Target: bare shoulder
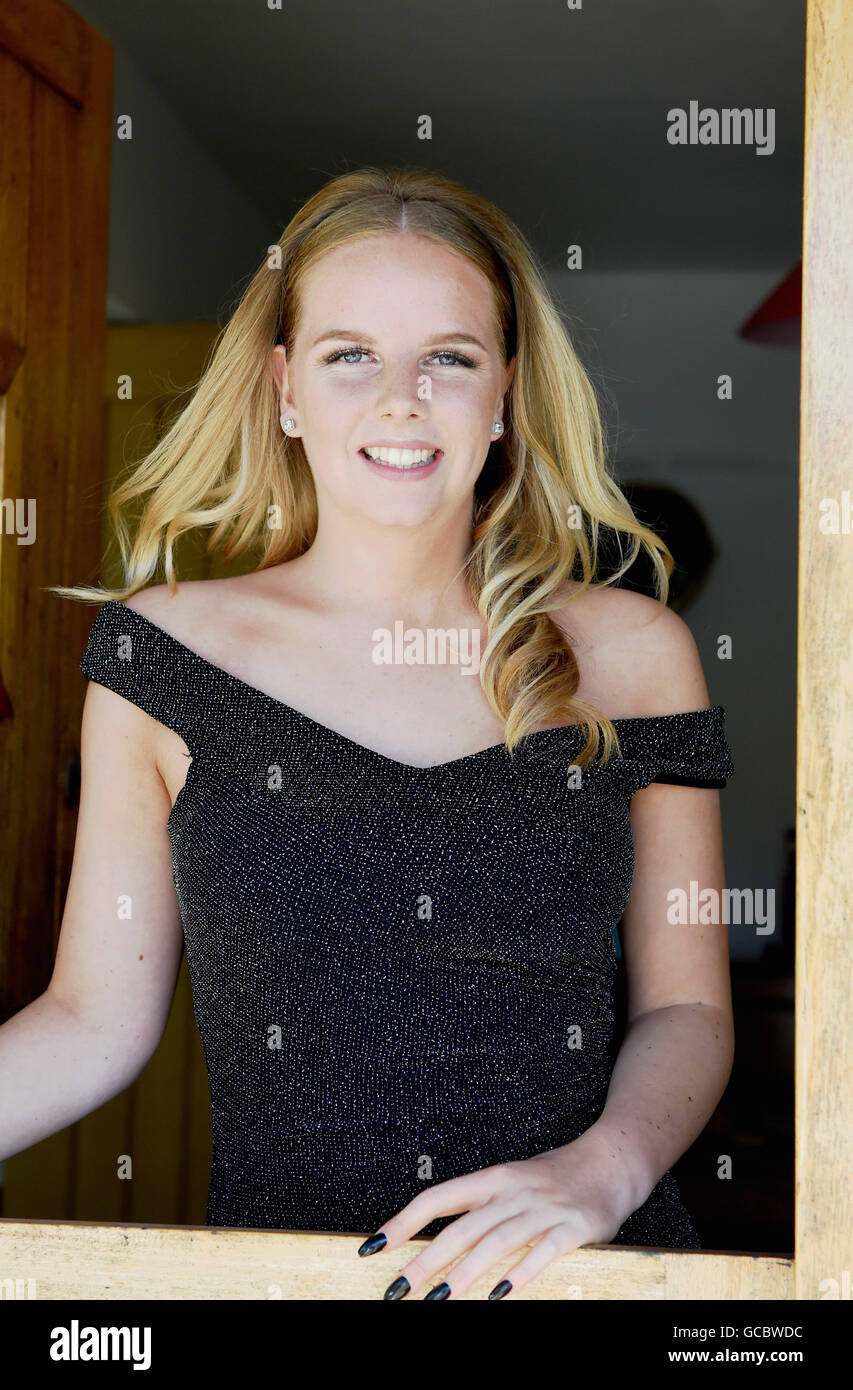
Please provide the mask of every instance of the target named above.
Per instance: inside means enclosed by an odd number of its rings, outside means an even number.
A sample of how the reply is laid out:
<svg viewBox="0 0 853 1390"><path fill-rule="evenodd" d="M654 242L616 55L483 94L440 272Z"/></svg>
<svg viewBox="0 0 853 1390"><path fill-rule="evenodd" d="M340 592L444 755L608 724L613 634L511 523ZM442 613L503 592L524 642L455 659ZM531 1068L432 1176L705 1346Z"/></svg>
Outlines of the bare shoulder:
<svg viewBox="0 0 853 1390"><path fill-rule="evenodd" d="M570 640L581 672L580 694L596 703L612 717L631 717L698 710L710 706L707 685L698 648L689 626L677 613L653 598L626 589L593 585L574 599L568 591L566 605L551 615ZM585 675L591 684L589 696L583 689Z"/></svg>
<svg viewBox="0 0 853 1390"><path fill-rule="evenodd" d="M189 647L216 648L216 632L221 626L232 590L233 581L229 579L210 579L206 580L181 580L172 591L167 583L155 585L139 591L125 600L125 606L135 611Z"/></svg>
<svg viewBox="0 0 853 1390"><path fill-rule="evenodd" d="M282 619L287 607L287 593L283 582L272 588L269 582L270 571L257 571L242 575L200 580L180 580L173 592L167 584L154 585L131 596L125 604L189 648L215 664L227 666L237 652L266 634L266 623L271 622L280 636ZM280 574L287 568L282 564L276 569Z"/></svg>
<svg viewBox="0 0 853 1390"><path fill-rule="evenodd" d="M212 600L217 586L221 581L213 580L189 581L183 580L172 590L168 584L154 585L136 592L124 601L124 605L154 622L164 619L163 626L167 626L169 618L180 623L192 612L198 612L203 608L213 605L205 599Z"/></svg>

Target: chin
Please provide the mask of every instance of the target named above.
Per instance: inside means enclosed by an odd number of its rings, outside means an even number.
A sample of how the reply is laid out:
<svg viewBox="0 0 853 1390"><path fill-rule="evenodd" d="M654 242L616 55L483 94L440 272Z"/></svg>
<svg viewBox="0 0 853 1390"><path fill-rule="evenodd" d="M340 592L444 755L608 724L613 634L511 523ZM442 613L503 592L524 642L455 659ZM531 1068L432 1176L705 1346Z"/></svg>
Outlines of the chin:
<svg viewBox="0 0 853 1390"><path fill-rule="evenodd" d="M433 521L439 516L439 506L419 505L406 505L400 502L381 506L364 507L364 499L360 499L362 504L355 509L365 520L379 526L418 528Z"/></svg>

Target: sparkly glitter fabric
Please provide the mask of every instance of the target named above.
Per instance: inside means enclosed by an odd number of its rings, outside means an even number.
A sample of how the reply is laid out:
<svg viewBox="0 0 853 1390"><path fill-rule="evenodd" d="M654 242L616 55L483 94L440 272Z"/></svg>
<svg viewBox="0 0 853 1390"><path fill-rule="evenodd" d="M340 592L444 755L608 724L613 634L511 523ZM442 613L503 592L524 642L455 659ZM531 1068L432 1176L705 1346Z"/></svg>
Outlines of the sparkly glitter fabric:
<svg viewBox="0 0 853 1390"><path fill-rule="evenodd" d="M207 661L134 610L111 600L96 615L80 667L86 677L114 690L181 736L194 757L168 821L195 1011L207 1063L213 1115L213 1149L207 1216L208 1225L373 1233L428 1184L567 1144L585 1131L602 1112L614 1060L614 931L628 901L635 864L628 804L634 791L658 781L722 788L733 771L721 706L680 714L615 720L623 756L570 773L585 738L578 726L538 731L510 758L502 744L431 767L411 767L355 743ZM702 1248L670 1171L614 1237L617 1244ZM455 1218L445 1215L423 1228L431 1236Z"/></svg>

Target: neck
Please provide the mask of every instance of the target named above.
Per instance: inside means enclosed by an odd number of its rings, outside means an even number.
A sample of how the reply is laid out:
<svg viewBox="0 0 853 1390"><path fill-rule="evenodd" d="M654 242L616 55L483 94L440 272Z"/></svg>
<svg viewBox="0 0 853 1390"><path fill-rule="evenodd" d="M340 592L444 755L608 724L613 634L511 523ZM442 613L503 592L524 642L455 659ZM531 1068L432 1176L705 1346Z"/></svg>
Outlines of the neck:
<svg viewBox="0 0 853 1390"><path fill-rule="evenodd" d="M338 524L321 519L311 548L297 561L302 579L310 588L313 598L327 610L351 611L383 618L413 620L437 627L449 615L475 613L463 573L471 545L471 526L468 516L461 516L454 522L414 527L361 524L355 526L343 519Z"/></svg>

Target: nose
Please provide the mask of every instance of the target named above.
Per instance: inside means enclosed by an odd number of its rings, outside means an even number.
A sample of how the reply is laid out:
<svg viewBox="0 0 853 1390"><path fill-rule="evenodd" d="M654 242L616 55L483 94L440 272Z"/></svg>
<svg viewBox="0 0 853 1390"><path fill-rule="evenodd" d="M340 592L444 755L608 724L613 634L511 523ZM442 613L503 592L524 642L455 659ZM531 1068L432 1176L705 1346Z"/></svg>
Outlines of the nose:
<svg viewBox="0 0 853 1390"><path fill-rule="evenodd" d="M382 375L382 380L379 386L377 406L380 415L409 418L413 415L417 417L423 417L425 413L424 401L418 395L418 389L422 374L417 365L400 363L395 367L389 367Z"/></svg>

